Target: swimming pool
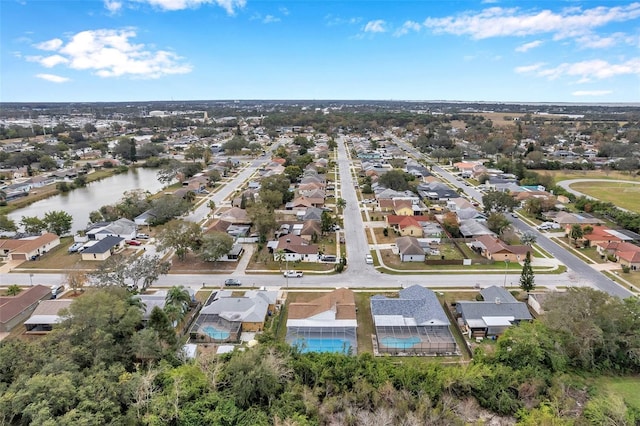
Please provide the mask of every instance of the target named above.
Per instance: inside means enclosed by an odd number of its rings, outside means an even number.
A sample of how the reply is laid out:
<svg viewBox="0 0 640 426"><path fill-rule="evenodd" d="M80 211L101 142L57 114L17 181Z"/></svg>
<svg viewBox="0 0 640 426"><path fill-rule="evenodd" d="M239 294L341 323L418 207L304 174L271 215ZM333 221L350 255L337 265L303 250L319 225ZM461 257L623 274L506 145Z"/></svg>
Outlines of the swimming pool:
<svg viewBox="0 0 640 426"><path fill-rule="evenodd" d="M202 331L208 335L210 337L216 340L225 340L229 338L230 336L230 332L225 330L220 330L210 325L209 325L202 327Z"/></svg>
<svg viewBox="0 0 640 426"><path fill-rule="evenodd" d="M301 338L294 340L291 344L291 346L297 347L301 353L316 352L328 352L348 354L351 349L351 344L347 339L325 338L308 338L306 339Z"/></svg>
<svg viewBox="0 0 640 426"><path fill-rule="evenodd" d="M412 337L402 338L386 336L380 339L380 343L388 348L405 349L411 348L421 342L421 338L414 336Z"/></svg>

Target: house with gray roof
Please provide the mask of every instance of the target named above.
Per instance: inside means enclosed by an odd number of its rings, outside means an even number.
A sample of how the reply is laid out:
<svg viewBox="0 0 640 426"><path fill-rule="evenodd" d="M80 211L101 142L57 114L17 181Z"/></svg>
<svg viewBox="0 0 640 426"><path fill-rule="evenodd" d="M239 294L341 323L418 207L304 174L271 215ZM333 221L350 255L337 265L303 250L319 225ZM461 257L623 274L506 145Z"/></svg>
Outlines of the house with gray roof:
<svg viewBox="0 0 640 426"><path fill-rule="evenodd" d="M90 240L99 240L109 236L117 236L126 239L133 239L136 237L138 225L133 221L125 218L121 218L113 222L110 222L95 224L86 231L87 238Z"/></svg>
<svg viewBox="0 0 640 426"><path fill-rule="evenodd" d="M506 289L496 286L492 286L480 291L483 301L456 301L456 311L463 324L463 331L467 333L469 337L486 337L499 336L509 327L522 321L531 321L532 317L525 303L517 301Z"/></svg>
<svg viewBox="0 0 640 426"><path fill-rule="evenodd" d="M266 317L274 310L277 293L262 290L246 292L244 296L233 297L231 292L223 290L213 293L202 309L190 332L191 338L197 342L231 342L239 340L241 331L254 332L263 330Z"/></svg>
<svg viewBox="0 0 640 426"><path fill-rule="evenodd" d="M125 239L121 237L113 236L106 236L83 250L81 254L82 260L105 260L118 250L123 248Z"/></svg>
<svg viewBox="0 0 640 426"><path fill-rule="evenodd" d="M393 298L380 295L373 296L370 301L371 311L376 329L376 347L377 353L421 355L453 354L458 352L456 344L449 328L450 322L439 300L433 291L419 285L414 285L400 291L397 298Z"/></svg>

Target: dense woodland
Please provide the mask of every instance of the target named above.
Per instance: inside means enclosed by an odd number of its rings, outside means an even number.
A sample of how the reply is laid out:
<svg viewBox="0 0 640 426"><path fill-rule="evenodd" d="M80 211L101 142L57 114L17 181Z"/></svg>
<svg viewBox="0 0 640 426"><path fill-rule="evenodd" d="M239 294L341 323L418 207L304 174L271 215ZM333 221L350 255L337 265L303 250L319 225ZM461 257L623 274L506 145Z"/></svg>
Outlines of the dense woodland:
<svg viewBox="0 0 640 426"><path fill-rule="evenodd" d="M590 289L570 289L547 305L548 312L542 319L512 328L496 342L489 342L477 349L472 362L457 361L442 363L442 359L375 357L367 353L356 356L333 354L302 354L277 341L269 331L261 336L259 346L219 357L204 352L195 360L185 360L176 353L181 344L165 315L155 312L145 329L142 324L141 308L124 288L89 289L72 304L65 321L47 336L31 340L10 338L0 343L0 424L15 425L277 425L450 425L479 424L491 418L506 424L537 425L633 425L640 421L640 408L593 385L599 375L631 375L640 372L640 302L636 299L621 300Z"/></svg>

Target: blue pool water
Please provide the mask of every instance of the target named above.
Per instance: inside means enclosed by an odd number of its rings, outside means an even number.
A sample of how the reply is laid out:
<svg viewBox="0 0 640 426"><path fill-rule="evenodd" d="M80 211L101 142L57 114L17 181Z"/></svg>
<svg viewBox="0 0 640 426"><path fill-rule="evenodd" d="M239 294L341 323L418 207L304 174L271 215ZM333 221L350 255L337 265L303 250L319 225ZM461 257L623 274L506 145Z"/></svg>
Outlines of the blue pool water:
<svg viewBox="0 0 640 426"><path fill-rule="evenodd" d="M347 354L351 348L351 344L348 340L331 338L310 338L306 339L297 339L291 343L291 345L298 348L301 353L316 352L325 352L342 353Z"/></svg>
<svg viewBox="0 0 640 426"><path fill-rule="evenodd" d="M219 330L212 326L208 325L202 328L203 331L209 336L214 339L219 340L225 340L229 338L231 333L225 330Z"/></svg>
<svg viewBox="0 0 640 426"><path fill-rule="evenodd" d="M387 336L380 339L381 344L389 348L405 349L410 348L421 342L421 338L417 337L399 338L395 337L391 337Z"/></svg>

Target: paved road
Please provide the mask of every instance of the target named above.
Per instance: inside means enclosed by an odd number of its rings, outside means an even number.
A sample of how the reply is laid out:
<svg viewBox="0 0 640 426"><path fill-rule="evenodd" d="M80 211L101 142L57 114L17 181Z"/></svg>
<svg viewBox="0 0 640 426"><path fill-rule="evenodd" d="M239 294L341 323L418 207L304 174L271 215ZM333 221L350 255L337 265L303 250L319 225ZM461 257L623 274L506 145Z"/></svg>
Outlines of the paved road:
<svg viewBox="0 0 640 426"><path fill-rule="evenodd" d="M590 266L570 252L549 239L542 233L533 228L521 220L507 216L514 227L523 232L525 231L534 232L537 237L537 244L562 263L569 269L569 275L579 276L578 280L583 282L609 294L623 298L632 296L632 293ZM482 194L474 188L461 183L450 173L439 166L433 164L432 170L455 186L463 189L467 195L481 203L482 198ZM417 158L425 158L424 155L407 143L396 139L396 142L407 151ZM538 280L539 276L535 278Z"/></svg>

